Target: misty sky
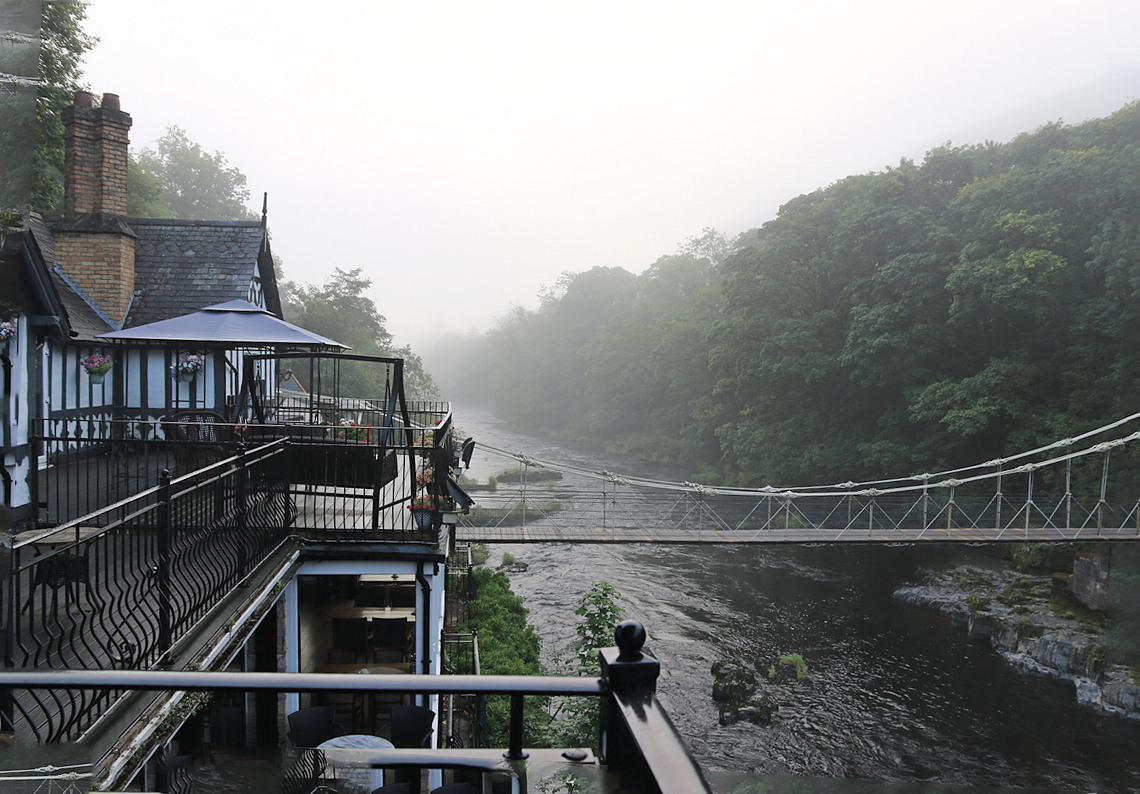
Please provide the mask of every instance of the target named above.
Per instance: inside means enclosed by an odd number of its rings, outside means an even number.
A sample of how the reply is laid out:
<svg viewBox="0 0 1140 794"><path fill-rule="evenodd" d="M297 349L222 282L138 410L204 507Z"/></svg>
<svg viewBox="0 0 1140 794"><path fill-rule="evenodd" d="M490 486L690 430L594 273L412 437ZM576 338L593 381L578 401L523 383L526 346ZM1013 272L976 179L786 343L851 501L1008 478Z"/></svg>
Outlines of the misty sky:
<svg viewBox="0 0 1140 794"><path fill-rule="evenodd" d="M247 175L255 207L268 191L273 245L290 279L318 283L335 267L361 267L374 283L372 294L400 343L420 344L440 331L487 327L513 305L535 306L540 287L553 284L561 272L616 265L637 273L708 226L731 236L771 219L784 201L853 173L881 170L939 145L1002 141L1049 121L1075 122L1108 114L1140 96L1140 4L1134 0L1067 2L1000 0L942 2L669 2L438 2L239 0L172 3L137 0L94 0L85 29L102 40L86 61L86 78L95 93L118 93L134 121L131 144L137 152L175 124L209 151L219 150Z"/></svg>

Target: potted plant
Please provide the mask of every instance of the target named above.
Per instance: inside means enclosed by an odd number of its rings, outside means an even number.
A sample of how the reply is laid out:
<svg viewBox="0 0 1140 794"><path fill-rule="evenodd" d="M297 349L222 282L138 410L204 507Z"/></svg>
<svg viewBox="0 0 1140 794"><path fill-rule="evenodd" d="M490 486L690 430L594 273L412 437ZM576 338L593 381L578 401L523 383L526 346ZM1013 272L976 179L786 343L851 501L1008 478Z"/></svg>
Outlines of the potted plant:
<svg viewBox="0 0 1140 794"><path fill-rule="evenodd" d="M439 500L433 496L420 496L412 499L408 507L412 513L416 528L422 530L431 528L433 522L434 514L439 508Z"/></svg>
<svg viewBox="0 0 1140 794"><path fill-rule="evenodd" d="M372 442L372 425L359 425L355 421L347 419L341 419L339 427L336 432L336 437L342 439L353 441L361 441Z"/></svg>
<svg viewBox="0 0 1140 794"><path fill-rule="evenodd" d="M179 361L171 366L171 373L172 377L178 377L183 383L189 383L193 381L199 372L203 369L204 363L204 356L193 354L186 354L179 357Z"/></svg>
<svg viewBox="0 0 1140 794"><path fill-rule="evenodd" d="M80 359L80 365L87 373L92 384L102 384L106 373L113 367L113 361L111 356L98 353L93 353Z"/></svg>
<svg viewBox="0 0 1140 794"><path fill-rule="evenodd" d="M0 350L6 347L10 340L14 339L16 335L18 327L16 321L0 321Z"/></svg>
<svg viewBox="0 0 1140 794"><path fill-rule="evenodd" d="M433 482L434 478L434 467L428 467L417 474L415 482L417 488L425 488Z"/></svg>

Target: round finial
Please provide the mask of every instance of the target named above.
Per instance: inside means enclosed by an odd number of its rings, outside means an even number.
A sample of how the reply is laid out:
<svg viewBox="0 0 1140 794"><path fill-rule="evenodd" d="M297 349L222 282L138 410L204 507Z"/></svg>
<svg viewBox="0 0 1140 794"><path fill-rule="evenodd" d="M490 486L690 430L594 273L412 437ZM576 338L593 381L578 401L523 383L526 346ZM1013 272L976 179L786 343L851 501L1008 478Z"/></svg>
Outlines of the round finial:
<svg viewBox="0 0 1140 794"><path fill-rule="evenodd" d="M645 630L641 624L635 621L623 621L616 626L614 634L616 643L619 649L619 661L634 661L641 658L640 650L644 645L647 636Z"/></svg>

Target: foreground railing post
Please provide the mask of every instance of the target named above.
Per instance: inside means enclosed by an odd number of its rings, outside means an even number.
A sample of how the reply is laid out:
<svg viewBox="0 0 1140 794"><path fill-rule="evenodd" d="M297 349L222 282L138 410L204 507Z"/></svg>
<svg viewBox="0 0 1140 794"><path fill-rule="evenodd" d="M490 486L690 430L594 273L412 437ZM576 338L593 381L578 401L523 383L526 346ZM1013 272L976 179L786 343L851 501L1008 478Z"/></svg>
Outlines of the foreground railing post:
<svg viewBox="0 0 1140 794"><path fill-rule="evenodd" d="M524 760L529 755L522 750L523 738L524 706L524 696L519 693L511 693L510 700L509 751L503 756L510 760Z"/></svg>
<svg viewBox="0 0 1140 794"><path fill-rule="evenodd" d="M599 727L600 731L599 744L601 759L605 764L641 764L643 760L641 752L613 699L613 693L641 688L655 693L661 665L658 661L640 652L646 638L645 628L633 621L626 621L615 627L615 637L618 647L599 649L602 679L607 682L609 693L601 699Z"/></svg>
<svg viewBox="0 0 1140 794"><path fill-rule="evenodd" d="M157 577L159 604L158 648L160 662L169 661L168 655L171 644L171 583L170 560L171 545L172 477L169 469L164 469L160 475L161 492L158 513L158 566Z"/></svg>
<svg viewBox="0 0 1140 794"><path fill-rule="evenodd" d="M644 784L651 776L660 794L693 794L711 791L701 771L656 697L655 691L660 669L658 661L640 652L647 636L644 628L636 622L626 620L615 628L615 637L618 647L601 649L599 653L604 691L601 701L599 748L601 760L612 774L629 781L635 790L647 790Z"/></svg>

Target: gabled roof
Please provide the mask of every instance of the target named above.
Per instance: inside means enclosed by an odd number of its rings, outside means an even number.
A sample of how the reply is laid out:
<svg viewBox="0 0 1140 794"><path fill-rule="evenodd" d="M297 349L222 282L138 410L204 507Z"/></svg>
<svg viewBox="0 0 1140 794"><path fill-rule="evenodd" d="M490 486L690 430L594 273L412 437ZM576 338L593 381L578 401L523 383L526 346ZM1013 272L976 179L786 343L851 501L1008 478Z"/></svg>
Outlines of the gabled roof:
<svg viewBox="0 0 1140 794"><path fill-rule="evenodd" d="M191 342L227 346L259 346L280 345L304 348L347 348L343 344L306 330L282 320L261 308L242 300L234 300L182 316L104 334L101 339L125 342L151 341L156 342Z"/></svg>
<svg viewBox="0 0 1140 794"><path fill-rule="evenodd" d="M138 293L124 327L135 327L188 314L203 307L232 300L245 300L248 296L250 281L258 274L265 281L261 254L265 245L265 228L260 221L200 221L128 218L127 223L137 236L135 243L135 288ZM277 307L269 306L272 314Z"/></svg>

